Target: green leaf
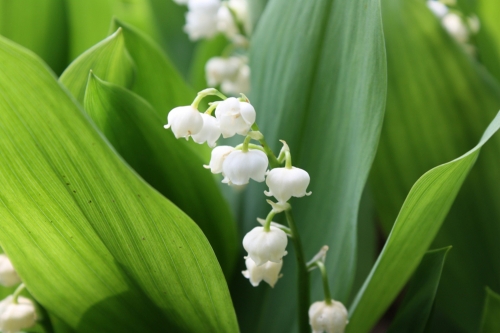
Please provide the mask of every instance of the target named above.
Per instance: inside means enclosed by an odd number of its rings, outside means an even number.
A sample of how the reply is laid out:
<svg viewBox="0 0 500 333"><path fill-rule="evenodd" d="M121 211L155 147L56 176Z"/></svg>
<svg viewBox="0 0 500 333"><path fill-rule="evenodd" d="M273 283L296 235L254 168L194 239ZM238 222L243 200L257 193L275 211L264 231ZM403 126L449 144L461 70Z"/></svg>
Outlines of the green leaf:
<svg viewBox="0 0 500 333"><path fill-rule="evenodd" d="M500 113L498 113L484 133L478 145L462 156L450 162L434 168L423 175L414 185L410 191L402 207L386 243L376 263L371 272L350 308L350 323L346 331L359 333L368 332L391 303L412 274L439 230L462 184L477 158L482 147L500 127Z"/></svg>
<svg viewBox="0 0 500 333"><path fill-rule="evenodd" d="M252 89L250 98L257 111L257 122L275 152L281 147L278 139L286 140L290 146L295 166L306 170L310 175L312 196L291 201L304 246L306 258L310 258L326 243L330 248L326 264L331 281L333 296L343 301L348 298L355 274L357 217L360 199L376 149L385 105L386 77L384 42L378 1L336 1L328 0L304 2L299 0L277 0L269 2L253 37L250 59L252 71ZM292 246L289 245L283 268L283 277L273 289L245 291L239 314L242 324L250 332L296 332L296 268ZM270 208L262 194L264 183L249 189L245 204L249 206L246 212L246 231L256 226L255 217L265 217ZM312 280L313 289L311 302L322 298L322 286L318 273Z"/></svg>
<svg viewBox="0 0 500 333"><path fill-rule="evenodd" d="M233 271L235 261L238 254L238 238L235 224L232 219L230 211L215 182L210 171L203 168L203 161L191 151L185 141L175 139L171 131L166 131L163 127L163 121L146 101L134 94L118 86L103 81L91 73L85 96L85 109L113 146L134 170L140 174L145 180L168 198L191 217L200 227L210 242L225 273L229 277Z"/></svg>
<svg viewBox="0 0 500 333"><path fill-rule="evenodd" d="M410 280L404 299L399 307L398 312L387 333L398 333L402 332L421 333L425 332L425 329L432 311L436 294L439 284L444 263L448 252L452 246L440 249L428 251L422 259L417 269Z"/></svg>
<svg viewBox="0 0 500 333"><path fill-rule="evenodd" d="M150 38L131 26L114 19L113 30L122 27L127 49L132 57L137 68L136 78L132 90L145 99L151 104L162 118L166 120L167 113L175 107L183 105L189 105L192 101L196 93L189 87L160 47L155 44Z"/></svg>
<svg viewBox="0 0 500 333"><path fill-rule="evenodd" d="M64 0L67 11L69 30L70 31L69 38L70 43L69 47L70 59L74 59L86 50L105 38L108 34L109 27L113 17L117 17L126 22L135 26L154 38L158 40L159 36L153 18L152 8L148 0L87 0L83 1L79 0Z"/></svg>
<svg viewBox="0 0 500 333"><path fill-rule="evenodd" d="M483 309L481 324L480 333L495 333L500 331L500 296L489 288L486 288L486 297Z"/></svg>
<svg viewBox="0 0 500 333"><path fill-rule="evenodd" d="M216 258L205 236L191 219L136 175L111 148L81 110L40 61L36 57L8 41L0 39L0 111L0 153L3 161L0 167L1 190L0 195L0 242L34 297L51 312L81 332L156 332L168 330L178 332L237 332L238 328L225 280Z"/></svg>
<svg viewBox="0 0 500 333"><path fill-rule="evenodd" d="M97 75L110 82L129 88L132 84L134 76L134 67L131 59L125 47L125 43L122 30L118 29L115 33L97 44L82 54L64 71L59 80L71 93L79 102L83 104L89 71L91 70Z"/></svg>
<svg viewBox="0 0 500 333"><path fill-rule="evenodd" d="M383 15L388 58L388 72L389 80L386 116L379 149L372 173L372 185L377 209L383 225L389 231L409 190L418 178L429 169L459 156L475 145L476 141L500 108L500 87L482 67L476 64L448 34L421 0L383 0ZM454 248L444 268L436 303L436 329L431 326L433 332L472 332L478 329L485 284L500 291L500 270L496 258L500 257L500 224L491 222L500 220L500 176L499 169L493 166L499 165L500 137L491 139L491 148L484 150L478 162L465 182L433 246L440 247L452 244ZM475 267L464 272L462 267Z"/></svg>
<svg viewBox="0 0 500 333"><path fill-rule="evenodd" d="M28 48L39 55L57 73L61 73L67 64L68 51L67 38L67 24L65 15L64 0L0 0L0 34Z"/></svg>
<svg viewBox="0 0 500 333"><path fill-rule="evenodd" d="M498 61L500 57L500 26L498 23L498 14L500 11L500 2L493 0L483 0L475 2L477 7L476 12L479 18L481 25L480 31L477 36L477 42L478 52L481 61L491 73L495 76L497 80L500 80L500 62Z"/></svg>

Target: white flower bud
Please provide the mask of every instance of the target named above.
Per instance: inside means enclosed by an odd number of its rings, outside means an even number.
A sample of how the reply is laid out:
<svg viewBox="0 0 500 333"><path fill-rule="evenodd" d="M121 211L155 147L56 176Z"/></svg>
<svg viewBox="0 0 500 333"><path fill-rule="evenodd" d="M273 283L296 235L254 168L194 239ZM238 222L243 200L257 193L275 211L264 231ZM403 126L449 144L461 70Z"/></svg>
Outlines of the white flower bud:
<svg viewBox="0 0 500 333"><path fill-rule="evenodd" d="M223 5L219 9L217 13L217 30L225 34L227 38L231 40L237 35L238 35L239 31L238 27L229 8Z"/></svg>
<svg viewBox="0 0 500 333"><path fill-rule="evenodd" d="M237 98L231 97L221 102L217 107L214 114L219 121L221 132L224 138L233 137L235 134L246 135L255 121L256 115L255 110L251 104L244 102L240 102Z"/></svg>
<svg viewBox="0 0 500 333"><path fill-rule="evenodd" d="M244 65L239 68L238 74L235 79L231 80L224 80L221 85L221 89L224 93L229 94L236 95L240 93L248 93L250 90L250 68L248 65Z"/></svg>
<svg viewBox="0 0 500 333"><path fill-rule="evenodd" d="M310 175L304 170L299 168L293 167L290 169L286 168L273 168L268 174L266 180L269 190L264 192L267 196L273 196L281 203L286 203L292 196L297 197L302 197L306 195L310 195L312 193L306 191L310 181Z"/></svg>
<svg viewBox="0 0 500 333"><path fill-rule="evenodd" d="M240 23L244 30L243 32L247 34L250 32L250 22L249 15L248 4L247 0L229 0L220 8L217 14L217 26L218 30L226 35L229 39L234 41L238 41L238 37L242 37L238 27L238 23ZM238 22L236 22L233 15L235 15Z"/></svg>
<svg viewBox="0 0 500 333"><path fill-rule="evenodd" d="M235 80L238 74L240 67L244 64L244 60L240 57L231 57L227 58L219 57L212 57L207 63L205 67L206 79L209 86L214 87L220 84L225 80Z"/></svg>
<svg viewBox="0 0 500 333"><path fill-rule="evenodd" d="M237 185L244 185L248 183L250 178L258 182L264 182L268 166L268 159L265 153L259 150L250 149L249 151L245 152L241 150L234 150L227 156L223 162L222 168L222 172L225 177L222 182L225 183Z"/></svg>
<svg viewBox="0 0 500 333"><path fill-rule="evenodd" d="M329 305L322 301L320 302L316 302L311 305L309 309L309 316L310 324L313 330L313 333L320 333L324 332L329 333L344 333L345 328L348 323L348 318L347 320L348 313L345 307L341 302L333 301Z"/></svg>
<svg viewBox="0 0 500 333"><path fill-rule="evenodd" d="M184 27L185 32L188 34L190 39L194 41L203 38L212 38L217 32L217 13L220 6L220 0L188 0L188 6L189 10L186 16L186 24Z"/></svg>
<svg viewBox="0 0 500 333"><path fill-rule="evenodd" d="M246 257L245 263L248 270L241 272L245 277L249 279L252 286L257 287L263 279L267 283L273 288L280 276L280 272L283 264L282 260L278 263L276 263L269 261L262 265L258 267L255 263L250 257Z"/></svg>
<svg viewBox="0 0 500 333"><path fill-rule="evenodd" d="M217 119L207 114L202 113L201 116L203 120L203 126L200 132L192 135L193 140L197 143L201 144L207 142L208 146L212 148L215 147L217 141L221 134L219 126Z"/></svg>
<svg viewBox="0 0 500 333"><path fill-rule="evenodd" d="M427 1L427 5L430 10L431 10L436 17L441 18L445 16L448 12L449 11L447 6L442 3L438 1L430 0L431 1Z"/></svg>
<svg viewBox="0 0 500 333"><path fill-rule="evenodd" d="M3 254L0 254L0 285L7 287L11 287L21 283L21 280L7 255Z"/></svg>
<svg viewBox="0 0 500 333"><path fill-rule="evenodd" d="M0 331L4 333L17 333L24 329L34 326L36 321L36 313L34 304L31 300L23 297L18 297L18 303L14 305L12 294L0 302Z"/></svg>
<svg viewBox="0 0 500 333"><path fill-rule="evenodd" d="M467 43L469 36L469 31L465 24L460 16L454 13L448 13L443 17L442 21L442 25L455 40L460 43Z"/></svg>
<svg viewBox="0 0 500 333"><path fill-rule="evenodd" d="M210 169L212 173L217 174L222 172L223 168L223 163L226 157L233 151L234 151L234 147L228 146L218 146L212 150L211 155L211 159L209 165L204 165L205 168Z"/></svg>
<svg viewBox="0 0 500 333"><path fill-rule="evenodd" d="M163 127L167 129L171 127L174 134L176 138L183 137L187 139L192 135L199 133L202 130L204 121L199 111L191 106L180 106L182 107L177 107L170 111L167 117L168 124Z"/></svg>
<svg viewBox="0 0 500 333"><path fill-rule="evenodd" d="M248 252L248 256L254 261L257 266L260 266L269 261L276 263L280 263L282 259L287 253L285 249L288 241L286 233L278 228L270 225L270 230L265 232L264 227L256 227L246 234L243 240L243 247Z"/></svg>

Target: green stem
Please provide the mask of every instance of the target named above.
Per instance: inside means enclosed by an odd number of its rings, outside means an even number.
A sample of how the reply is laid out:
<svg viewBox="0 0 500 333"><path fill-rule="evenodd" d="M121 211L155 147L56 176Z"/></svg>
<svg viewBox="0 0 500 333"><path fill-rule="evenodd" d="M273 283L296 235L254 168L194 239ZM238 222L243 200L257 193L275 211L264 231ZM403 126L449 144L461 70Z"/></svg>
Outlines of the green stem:
<svg viewBox="0 0 500 333"><path fill-rule="evenodd" d="M264 227L264 231L269 232L272 220L276 214L274 210L271 210L267 216L265 222Z"/></svg>
<svg viewBox="0 0 500 333"><path fill-rule="evenodd" d="M274 168L281 166L277 159L273 152L267 143L264 137L262 137L259 141L259 142L264 150L264 151L268 157L271 169ZM259 131L259 126L255 123L254 123L251 128L255 131Z"/></svg>
<svg viewBox="0 0 500 333"><path fill-rule="evenodd" d="M212 95L217 96L224 100L228 98L227 97L216 89L214 88L208 88L199 92L191 105L193 108L198 109L198 106L202 99L208 96Z"/></svg>
<svg viewBox="0 0 500 333"><path fill-rule="evenodd" d="M216 108L220 102L214 102L210 104L210 105L205 112L205 114L211 115L214 109L215 110Z"/></svg>
<svg viewBox="0 0 500 333"><path fill-rule="evenodd" d="M292 169L292 162L291 153L288 151L285 152L286 160L285 158L286 162L285 167L288 169Z"/></svg>
<svg viewBox="0 0 500 333"><path fill-rule="evenodd" d="M287 221L292 233L292 241L294 245L297 265L297 270L298 278L297 282L298 292L298 312L299 332L304 333L310 332L310 329L308 319L308 311L310 303L310 293L309 276L302 246L297 227L294 221L292 213L290 209L285 211Z"/></svg>
<svg viewBox="0 0 500 333"><path fill-rule="evenodd" d="M21 283L18 287L13 294L13 302L14 304L18 304L18 298L21 293L25 288L25 287L24 283Z"/></svg>
<svg viewBox="0 0 500 333"><path fill-rule="evenodd" d="M248 152L249 145L251 140L251 136L247 135L244 140L242 144L242 149L241 147L242 152Z"/></svg>
<svg viewBox="0 0 500 333"><path fill-rule="evenodd" d="M332 304L332 299L331 297L329 285L328 278L325 266L323 262L321 261L316 261L315 264L320 270L321 271L323 286L325 298L325 303L329 305Z"/></svg>

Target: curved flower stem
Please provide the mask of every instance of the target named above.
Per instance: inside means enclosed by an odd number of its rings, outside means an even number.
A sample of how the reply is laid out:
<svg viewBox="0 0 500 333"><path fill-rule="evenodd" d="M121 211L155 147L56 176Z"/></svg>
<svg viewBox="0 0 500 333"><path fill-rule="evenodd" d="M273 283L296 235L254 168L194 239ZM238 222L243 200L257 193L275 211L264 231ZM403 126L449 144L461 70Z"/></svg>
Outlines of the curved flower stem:
<svg viewBox="0 0 500 333"><path fill-rule="evenodd" d="M298 279L297 283L298 293L298 314L299 332L303 333L310 332L310 329L308 321L308 310L310 303L310 295L309 276L304 254L298 230L292 215L291 209L287 209L285 213L287 221L292 233L292 241L294 245L297 265L297 271Z"/></svg>
<svg viewBox="0 0 500 333"><path fill-rule="evenodd" d="M332 304L332 300L329 285L328 278L324 263L319 260L314 263L319 269L320 269L322 277L323 286L325 299L325 303L329 305L330 304Z"/></svg>
<svg viewBox="0 0 500 333"><path fill-rule="evenodd" d="M13 295L13 301L11 301L15 304L18 304L18 298L21 293L25 288L25 284L23 283L21 283L14 292Z"/></svg>
<svg viewBox="0 0 500 333"><path fill-rule="evenodd" d="M279 167L280 165L275 155L267 143L264 137L262 137L259 141L259 142L264 150L264 151L268 157L271 169L274 168ZM251 128L254 131L259 131L259 126L255 123L254 123Z"/></svg>

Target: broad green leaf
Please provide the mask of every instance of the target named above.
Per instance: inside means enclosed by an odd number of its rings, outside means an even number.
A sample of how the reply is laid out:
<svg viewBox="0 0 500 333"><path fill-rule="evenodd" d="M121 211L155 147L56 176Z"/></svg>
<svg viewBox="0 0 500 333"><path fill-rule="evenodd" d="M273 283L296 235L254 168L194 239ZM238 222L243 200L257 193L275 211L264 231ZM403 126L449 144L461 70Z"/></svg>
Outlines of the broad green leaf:
<svg viewBox="0 0 500 333"><path fill-rule="evenodd" d="M235 224L232 219L231 214L210 172L202 167L203 162L190 148L184 140L176 140L171 131L166 131L163 127L163 121L146 101L133 93L115 85L103 81L91 73L85 96L85 109L113 146L134 170L140 174L145 180L168 198L191 217L200 227L210 242L225 273L229 277L233 270L239 243Z"/></svg>
<svg viewBox="0 0 500 333"><path fill-rule="evenodd" d="M153 18L152 8L148 0L87 0L83 1L79 0L64 0L68 16L69 34L69 50L70 60L74 59L86 50L105 38L108 34L109 27L113 17L117 17L135 26L156 39L159 37Z"/></svg>
<svg viewBox="0 0 500 333"><path fill-rule="evenodd" d="M3 38L0 42L0 97L0 152L2 159L0 170L1 191L0 220L1 226L0 243L10 257L34 297L45 307L80 332L156 332L168 330L178 332L237 332L238 328L224 277L212 249L202 232L190 218L136 175L113 150L39 59Z"/></svg>
<svg viewBox="0 0 500 333"><path fill-rule="evenodd" d="M187 84L159 46L156 45L153 40L136 29L118 20L114 20L113 30L115 30L120 26L123 30L127 49L132 57L137 68L136 78L132 90L148 101L156 110L161 117L166 120L166 116L170 110L177 106L190 104L196 94Z"/></svg>
<svg viewBox="0 0 500 333"><path fill-rule="evenodd" d="M410 280L404 299L399 307L397 314L390 327L387 333L399 333L403 332L414 333L424 333L431 314L443 267L447 254L451 247L428 251L422 259L417 269Z"/></svg>
<svg viewBox="0 0 500 333"><path fill-rule="evenodd" d="M480 333L495 333L500 331L500 296L489 288L486 288L486 297L483 309L481 324Z"/></svg>
<svg viewBox="0 0 500 333"><path fill-rule="evenodd" d="M500 89L491 77L466 54L447 33L421 0L383 0L383 15L388 58L388 70L389 80L386 116L378 153L374 164L372 182L377 209L387 232L393 223L408 192L419 176L431 168L450 160L470 149L500 108ZM493 167L499 164L500 138L492 138L491 149L486 149L463 186L433 247L453 245L454 249L447 259L447 264L444 268L436 303L436 313L440 319L434 322L440 325L432 332L472 332L478 328L485 284L500 290L500 268L496 259L500 256L500 244L497 240L500 233L500 224L491 222L500 220L500 207L497 203L500 199L500 168ZM464 272L463 267L475 267Z"/></svg>
<svg viewBox="0 0 500 333"><path fill-rule="evenodd" d="M79 102L83 104L89 71L91 70L97 75L110 82L126 87L131 87L134 76L134 67L131 59L125 47L125 43L122 30L118 29L115 33L88 50L71 63L69 67L64 71L59 80L71 93Z"/></svg>
<svg viewBox="0 0 500 333"><path fill-rule="evenodd" d="M292 201L293 209L305 249L305 257L310 258L325 244L331 247L326 262L334 297L343 301L348 298L355 274L357 218L360 199L376 149L385 105L386 78L385 57L379 2L370 0L338 1L326 0L305 2L297 0L277 0L269 2L254 34L250 58L252 73L252 89L250 98L257 111L257 123L276 153L281 148L278 139L286 140L290 146L295 166L307 170L311 177L310 189L314 195ZM296 268L292 244L284 261L283 276L273 290L261 287L262 293L254 288L241 296L245 301L239 313L242 324L249 332L293 332L297 330L296 295ZM270 208L263 195L264 184L248 189L245 231L256 226L255 217L265 217ZM312 302L323 298L319 273L312 278ZM252 302L262 310L252 309Z"/></svg>
<svg viewBox="0 0 500 333"><path fill-rule="evenodd" d="M350 308L350 323L346 332L358 333L369 332L371 328L392 302L418 265L441 226L462 184L477 158L482 147L500 127L500 113L498 113L484 133L478 145L462 156L450 162L434 168L423 175L414 185L410 191L402 207L386 243L376 263L371 272Z"/></svg>
<svg viewBox="0 0 500 333"><path fill-rule="evenodd" d="M492 74L500 81L500 26L498 23L498 14L500 11L500 2L495 0L481 0L476 2L477 7L476 12L480 20L481 26L480 30L477 36L477 42L478 52L481 61Z"/></svg>
<svg viewBox="0 0 500 333"><path fill-rule="evenodd" d="M0 0L0 34L28 48L43 58L46 63L57 73L61 73L65 67L68 61L67 28L67 24L65 15L64 0Z"/></svg>

